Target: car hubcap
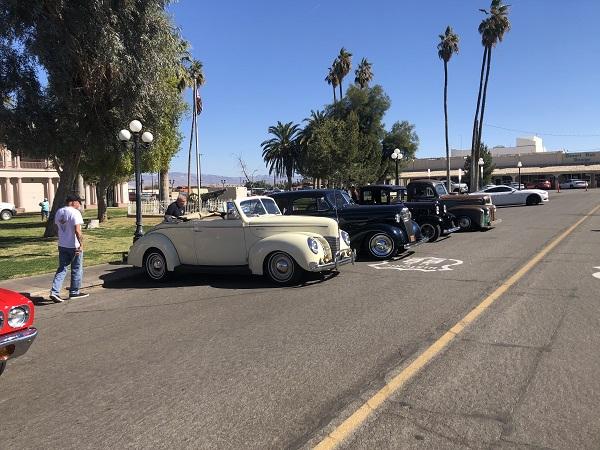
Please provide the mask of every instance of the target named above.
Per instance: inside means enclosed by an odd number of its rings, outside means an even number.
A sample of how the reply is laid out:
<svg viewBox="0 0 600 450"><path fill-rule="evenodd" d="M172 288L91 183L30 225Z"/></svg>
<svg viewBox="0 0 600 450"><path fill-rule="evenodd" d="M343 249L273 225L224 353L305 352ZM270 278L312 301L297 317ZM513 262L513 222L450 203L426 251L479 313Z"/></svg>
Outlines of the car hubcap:
<svg viewBox="0 0 600 450"><path fill-rule="evenodd" d="M470 219L469 219L465 217L461 217L459 220L459 226L462 228L468 228L470 225Z"/></svg>
<svg viewBox="0 0 600 450"><path fill-rule="evenodd" d="M429 238L433 237L434 233L434 227L429 224L425 224L421 226L421 231L424 236L428 238Z"/></svg>
<svg viewBox="0 0 600 450"><path fill-rule="evenodd" d="M384 235L376 235L371 238L369 245L371 251L374 256L379 257L384 257L389 255L393 251L394 245L392 240L388 236Z"/></svg>
<svg viewBox="0 0 600 450"><path fill-rule="evenodd" d="M271 259L269 265L269 271L272 277L280 281L285 281L291 277L293 273L293 263L287 255L281 254L275 254Z"/></svg>
<svg viewBox="0 0 600 450"><path fill-rule="evenodd" d="M156 254L152 254L148 256L147 264L147 268L149 275L153 278L159 279L163 276L165 268L163 259L160 255Z"/></svg>

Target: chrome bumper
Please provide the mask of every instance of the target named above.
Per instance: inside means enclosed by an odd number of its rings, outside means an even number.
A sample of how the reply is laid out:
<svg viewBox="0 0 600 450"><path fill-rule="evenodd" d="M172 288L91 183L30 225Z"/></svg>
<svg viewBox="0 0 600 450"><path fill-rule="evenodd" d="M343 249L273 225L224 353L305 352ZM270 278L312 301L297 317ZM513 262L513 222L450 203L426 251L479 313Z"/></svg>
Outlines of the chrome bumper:
<svg viewBox="0 0 600 450"><path fill-rule="evenodd" d="M345 265L350 263L354 264L356 257L356 250L351 250L350 254L344 257L339 251L335 256L334 260L330 262L326 263L320 264L313 262L309 263L309 271L318 272L328 270L332 270L336 269L340 266ZM343 251L347 253L347 250Z"/></svg>
<svg viewBox="0 0 600 450"><path fill-rule="evenodd" d="M404 244L403 246L404 250L407 250L415 247L425 243L429 241L429 238L423 236L421 240L410 243Z"/></svg>
<svg viewBox="0 0 600 450"><path fill-rule="evenodd" d="M30 328L6 334L7 335L0 336L0 361L5 361L22 355L27 352L27 351L37 335L37 329L31 326Z"/></svg>
<svg viewBox="0 0 600 450"><path fill-rule="evenodd" d="M460 227L456 226L448 229L443 230L443 234L450 234L456 232L460 230Z"/></svg>

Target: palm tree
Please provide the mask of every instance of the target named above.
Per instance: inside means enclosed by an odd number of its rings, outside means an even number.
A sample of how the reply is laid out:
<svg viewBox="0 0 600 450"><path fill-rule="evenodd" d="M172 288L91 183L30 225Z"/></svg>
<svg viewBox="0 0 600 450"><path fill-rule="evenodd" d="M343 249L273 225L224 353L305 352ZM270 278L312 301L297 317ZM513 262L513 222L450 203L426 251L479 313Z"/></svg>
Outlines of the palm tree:
<svg viewBox="0 0 600 450"><path fill-rule="evenodd" d="M300 129L299 125L289 122L284 124L278 121L277 125L269 127L268 132L274 136L273 138L266 140L261 143L263 159L269 168L269 174L275 173L278 176L286 176L288 180L288 189L291 189L293 173L298 168L300 157L298 138L298 134Z"/></svg>
<svg viewBox="0 0 600 450"><path fill-rule="evenodd" d="M343 96L342 91L343 91L342 84L343 78L350 72L351 66L351 60L352 54L347 51L343 46L335 61L333 66L339 82L339 86L340 100L341 100Z"/></svg>
<svg viewBox="0 0 600 450"><path fill-rule="evenodd" d="M334 69L334 66L333 66L329 68L329 70L328 74L325 79L325 80L328 84L332 85L333 91L334 103L337 101L336 96L336 87L338 86L339 82L336 73Z"/></svg>
<svg viewBox="0 0 600 450"><path fill-rule="evenodd" d="M373 80L372 65L366 58L362 58L361 62L355 72L355 83L359 85L362 89L368 87L368 83Z"/></svg>
<svg viewBox="0 0 600 450"><path fill-rule="evenodd" d="M472 145L472 164L479 160L480 154L482 128L484 116L488 82L491 63L492 49L497 43L502 41L505 33L509 31L511 26L508 17L508 13L509 5L504 5L501 0L492 0L489 11L483 9L479 9L487 16L479 25L478 30L482 37L482 43L484 50L480 78L480 83L473 134ZM472 171L472 186L477 186L478 172L475 167ZM485 79L484 76L484 66L485 68Z"/></svg>
<svg viewBox="0 0 600 450"><path fill-rule="evenodd" d="M302 120L307 124L298 133L297 140L299 147L299 166L298 168L301 174L310 176L313 180L313 186L317 181L317 179L320 174L315 172L314 167L319 164L310 154L309 148L314 138L315 129L322 124L327 118L325 111L319 110L315 111L311 109L311 116Z"/></svg>
<svg viewBox="0 0 600 450"><path fill-rule="evenodd" d="M187 87L192 87L193 111L188 158L188 171L187 182L188 196L191 192L191 172L192 150L192 144L195 136L196 168L196 172L199 192L201 183L200 166L200 162L198 150L197 117L202 111L202 103L198 88L205 83L205 79L203 69L203 65L200 61L192 59L187 55L182 58L182 62L187 66L185 72L180 76L179 89L183 91Z"/></svg>
<svg viewBox="0 0 600 450"><path fill-rule="evenodd" d="M449 151L448 126L447 99L447 94L448 76L447 65L453 54L459 52L459 36L457 36L449 25L446 29L444 34L439 35L440 41L437 47L439 58L444 61L444 74L445 78L444 85L444 105L445 127L446 158L447 184L448 192L451 192L450 166Z"/></svg>

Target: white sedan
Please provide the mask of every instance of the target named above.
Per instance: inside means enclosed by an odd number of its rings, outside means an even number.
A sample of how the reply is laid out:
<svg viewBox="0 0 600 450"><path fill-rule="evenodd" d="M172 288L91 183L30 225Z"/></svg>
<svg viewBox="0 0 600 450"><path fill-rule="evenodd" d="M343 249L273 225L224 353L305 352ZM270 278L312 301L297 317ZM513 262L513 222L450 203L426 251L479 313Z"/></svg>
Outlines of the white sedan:
<svg viewBox="0 0 600 450"><path fill-rule="evenodd" d="M476 194L487 194L491 196L494 205L517 205L521 204L530 205L535 205L549 201L548 192L543 190L535 189L523 189L519 190L509 186L503 185L498 185L473 193Z"/></svg>
<svg viewBox="0 0 600 450"><path fill-rule="evenodd" d="M565 181L560 183L560 188L563 189L584 189L588 187L588 183L586 180L576 179L569 179Z"/></svg>

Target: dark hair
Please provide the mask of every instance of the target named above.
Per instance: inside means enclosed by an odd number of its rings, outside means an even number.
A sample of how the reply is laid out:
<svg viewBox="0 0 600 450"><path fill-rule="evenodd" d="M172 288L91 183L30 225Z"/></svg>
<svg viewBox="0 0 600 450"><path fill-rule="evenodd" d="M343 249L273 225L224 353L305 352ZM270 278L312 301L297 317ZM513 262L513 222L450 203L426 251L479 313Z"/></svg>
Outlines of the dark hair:
<svg viewBox="0 0 600 450"><path fill-rule="evenodd" d="M81 203L83 202L83 199L77 194L68 194L65 200L66 203L77 201Z"/></svg>

